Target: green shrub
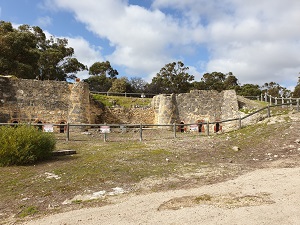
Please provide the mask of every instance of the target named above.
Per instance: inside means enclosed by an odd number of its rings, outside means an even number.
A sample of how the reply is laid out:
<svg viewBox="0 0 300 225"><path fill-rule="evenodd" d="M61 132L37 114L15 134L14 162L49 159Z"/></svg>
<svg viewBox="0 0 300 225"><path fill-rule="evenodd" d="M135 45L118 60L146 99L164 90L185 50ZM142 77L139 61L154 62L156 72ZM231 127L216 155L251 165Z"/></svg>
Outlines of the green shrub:
<svg viewBox="0 0 300 225"><path fill-rule="evenodd" d="M33 127L23 125L21 126L14 127L0 126L0 166L16 165L20 165L31 164L35 162L50 158L52 153L55 148L56 141L54 135L51 133L45 133L40 131Z"/></svg>

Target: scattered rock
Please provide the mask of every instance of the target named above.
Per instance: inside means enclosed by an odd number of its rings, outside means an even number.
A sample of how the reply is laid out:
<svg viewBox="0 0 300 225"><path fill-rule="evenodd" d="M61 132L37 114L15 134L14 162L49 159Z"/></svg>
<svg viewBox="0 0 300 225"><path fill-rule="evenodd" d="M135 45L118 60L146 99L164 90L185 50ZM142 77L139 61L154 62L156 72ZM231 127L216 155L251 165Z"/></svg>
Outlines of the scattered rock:
<svg viewBox="0 0 300 225"><path fill-rule="evenodd" d="M47 172L45 172L45 174L47 177L45 178L49 179L53 179L53 178L57 180L60 179L61 179L61 177L55 174Z"/></svg>
<svg viewBox="0 0 300 225"><path fill-rule="evenodd" d="M298 144L300 144L300 139L296 139L294 142Z"/></svg>
<svg viewBox="0 0 300 225"><path fill-rule="evenodd" d="M233 146L232 149L233 151L237 152L241 150L238 146Z"/></svg>
<svg viewBox="0 0 300 225"><path fill-rule="evenodd" d="M76 154L76 151L74 150L60 150L52 152L52 155L55 156L70 155Z"/></svg>

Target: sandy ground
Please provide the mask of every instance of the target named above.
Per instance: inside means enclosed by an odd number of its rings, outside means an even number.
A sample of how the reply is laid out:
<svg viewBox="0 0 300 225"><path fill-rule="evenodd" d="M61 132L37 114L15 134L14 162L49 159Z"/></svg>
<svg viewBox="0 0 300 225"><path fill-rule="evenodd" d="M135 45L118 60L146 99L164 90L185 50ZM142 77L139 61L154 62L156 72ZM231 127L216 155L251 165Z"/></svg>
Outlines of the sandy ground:
<svg viewBox="0 0 300 225"><path fill-rule="evenodd" d="M38 220L25 223L27 225L39 225L43 224L68 225L74 224L83 225L87 224L91 225L120 224L168 224L172 225L193 224L248 224L270 224L275 225L296 224L300 224L300 168L269 168L256 170L229 181L190 189L153 193L145 195L125 195L116 199L113 204L102 207L77 210L49 216ZM197 204L190 199L198 199Z"/></svg>

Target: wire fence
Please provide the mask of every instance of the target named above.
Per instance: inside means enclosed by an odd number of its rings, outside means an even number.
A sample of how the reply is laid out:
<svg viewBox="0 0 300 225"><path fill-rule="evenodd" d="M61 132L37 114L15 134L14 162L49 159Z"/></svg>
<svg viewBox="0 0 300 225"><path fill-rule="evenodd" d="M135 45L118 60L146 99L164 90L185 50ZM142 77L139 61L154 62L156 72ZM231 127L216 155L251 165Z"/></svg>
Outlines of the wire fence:
<svg viewBox="0 0 300 225"><path fill-rule="evenodd" d="M267 118L272 116L271 113L271 108L278 107L280 108L285 107L299 112L299 100L286 103L269 105L241 117L218 121L204 121L199 123L183 124L126 124L73 124L69 123L63 124L51 124L29 123L28 126L34 126L38 129L45 132L55 132L57 139L66 141L93 140L97 140L107 142L138 141L160 140L165 139L183 138L192 137L196 138L200 136L207 136L223 132L225 127L231 126L234 129L241 129L243 126L244 120L259 113ZM14 123L0 123L0 126L17 126L22 124Z"/></svg>
<svg viewBox="0 0 300 225"><path fill-rule="evenodd" d="M145 98L154 98L152 97L158 94L146 93L130 93L126 92L122 93L118 92L102 92L90 91L90 93L95 94L97 94L109 96L121 96L128 97Z"/></svg>

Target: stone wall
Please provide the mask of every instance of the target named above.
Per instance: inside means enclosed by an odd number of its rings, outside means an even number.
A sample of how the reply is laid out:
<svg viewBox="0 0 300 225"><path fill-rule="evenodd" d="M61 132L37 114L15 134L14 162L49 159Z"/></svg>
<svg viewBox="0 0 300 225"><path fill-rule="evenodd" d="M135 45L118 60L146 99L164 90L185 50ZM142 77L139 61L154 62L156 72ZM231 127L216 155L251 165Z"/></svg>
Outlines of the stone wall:
<svg viewBox="0 0 300 225"><path fill-rule="evenodd" d="M75 124L85 123L90 124L101 124L105 123L112 124L166 124L179 123L182 121L187 124L196 123L200 121L207 122L219 121L238 117L238 101L235 91L224 91L220 93L213 91L196 90L189 93L166 95L158 95L153 97L151 108L104 108L101 104L94 101L90 96L88 84L83 82L77 82L73 84L60 81L46 81L19 79L11 77L0 76L0 123L15 122L48 123L59 124L68 122ZM238 122L226 123L226 127L232 126L236 126Z"/></svg>
<svg viewBox="0 0 300 225"><path fill-rule="evenodd" d="M0 123L15 122L52 123L57 124L70 122L71 123L91 123L90 108L89 89L87 83L81 82L70 84L66 82L56 81L47 81L31 80L0 76Z"/></svg>
<svg viewBox="0 0 300 225"><path fill-rule="evenodd" d="M153 124L154 120L154 110L151 108L106 108L104 112L99 117L98 123L117 124Z"/></svg>
<svg viewBox="0 0 300 225"><path fill-rule="evenodd" d="M238 105L237 96L234 90L230 90L224 91L220 93L216 91L194 90L189 93L175 94L168 95L162 94L154 97L152 101L152 107L154 108L155 116L154 123L159 124L166 124L179 123L182 121L186 124L196 123L200 121L206 122L208 121L212 122L224 120L229 119L238 118ZM235 122L226 123L227 128L234 126L234 127L238 124Z"/></svg>

